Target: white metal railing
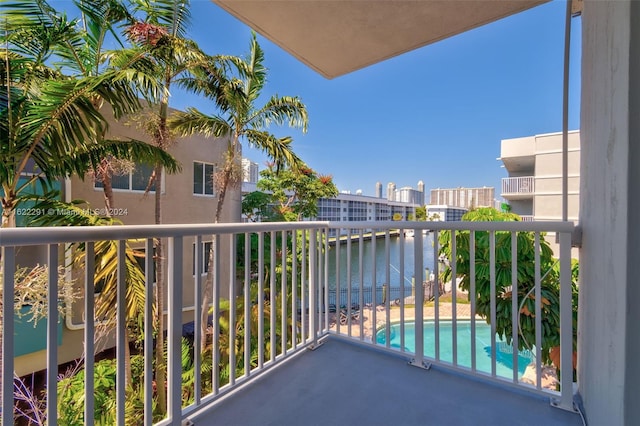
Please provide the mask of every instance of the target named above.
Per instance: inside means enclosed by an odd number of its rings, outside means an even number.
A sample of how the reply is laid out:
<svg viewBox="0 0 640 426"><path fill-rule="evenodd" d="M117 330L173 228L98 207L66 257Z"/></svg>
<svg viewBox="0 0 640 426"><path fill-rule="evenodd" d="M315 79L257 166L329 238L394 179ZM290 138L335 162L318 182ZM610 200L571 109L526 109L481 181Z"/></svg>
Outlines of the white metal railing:
<svg viewBox="0 0 640 426"><path fill-rule="evenodd" d="M2 425L14 425L14 345L15 341L14 288L14 272L21 262L17 251L23 246L44 246L48 252L49 278L49 311L57 312L57 269L64 261L57 248L69 243L84 243L86 261L83 281L85 318L92 318L94 310L94 246L99 241L117 241L118 274L116 319L116 424L125 424L125 312L125 242L143 239L147 254L153 252L154 238L167 239L167 320L167 416L157 424L180 425L183 420L227 393L310 346L318 344L318 339L328 333L321 309L321 280L326 272L321 253L327 241L327 222L295 223L83 227L2 229L0 237L4 275L2 341L3 364L2 373ZM212 311L211 359L202 359L199 349L193 351L195 386L186 390L182 382L183 290L190 284L193 288L194 347L198 348L203 337L200 332L203 276L196 272L191 283L184 281L185 258L191 255L191 242L195 248L195 271L201 271L203 238L211 239L215 235ZM153 298L152 256L147 256L145 264L146 279L144 345L144 425L152 425L153 368L153 330L151 322ZM58 370L57 323L49 320L47 346L47 424L58 424L57 374ZM84 366L86 377L94 377L94 321L87 321L84 330ZM94 382L86 379L84 393L85 409L82 421L88 425L94 424ZM211 383L205 387L202 372L205 361L212 364ZM235 325L241 316L245 323L222 329L219 317ZM193 393L193 401L187 404L182 400L185 393ZM225 300L220 296L223 289L229 294L240 294ZM237 258L244 260L244 271L238 270ZM245 244L243 253L237 253L240 239ZM224 262L230 272L225 276ZM48 318L55 318L57 314L50 312ZM236 335L241 328L245 336ZM251 335L256 327L258 336Z"/></svg>
<svg viewBox="0 0 640 426"><path fill-rule="evenodd" d="M510 177L502 179L502 194L531 194L535 192L534 181L534 176L527 176L525 177Z"/></svg>
<svg viewBox="0 0 640 426"><path fill-rule="evenodd" d="M521 221L526 222L530 222L535 220L534 216L532 215L520 215Z"/></svg>
<svg viewBox="0 0 640 426"><path fill-rule="evenodd" d="M143 239L147 253L153 253L154 238L167 239L168 358L167 417L158 424L180 425L183 419L196 415L227 393L331 334L390 350L404 352L416 366L434 363L492 380L496 380L553 396L564 409L572 407L572 374L562 374L559 392L543 390L540 379L542 366L538 352L536 359L537 382L532 386L523 384L516 373L519 362L516 351L511 355L515 373L508 380L497 375L496 297L506 297L503 289L496 289L496 250L511 250L513 272L517 269L515 237L509 247L496 247L496 236L527 231L535 235L535 348L541 348L542 310L541 284L545 276L539 258L542 231L560 234L560 336L561 370L571 371L573 347L570 245L573 224L556 222L361 222L355 223L301 222L285 223L2 229L0 237L4 275L3 312L2 425L13 425L14 323L14 272L20 261L16 251L22 246L45 246L50 267L65 263L57 247L70 243L85 243L86 266L83 277L85 318L94 317L94 245L100 241L118 241L118 280L116 340L117 389L116 414L118 424L125 424L124 360L125 334L125 241ZM469 250L471 259L475 259L475 245L460 248L453 237L449 259L439 256L439 235L449 230L454 236L465 233L490 240L491 333L491 367L488 373L477 366L475 339L477 324L475 299L479 265L470 261L470 315L460 315L455 291L446 312L438 290L432 307L426 305L420 283L410 299L405 298L411 275L415 284L425 281L425 266L433 269L434 288L439 289L443 265L450 264L453 276L458 276L456 250ZM200 332L203 277L197 272L190 282L184 282L184 260L191 255L190 243L195 245L195 271L200 271L202 241L214 235L213 317L210 359L202 359L199 350L193 351L195 385L186 391L182 384L181 341L183 326L183 288L193 286L194 348L198 348L203 337ZM144 424L152 425L153 333L151 322L153 295L152 258L147 255L144 344L145 365L144 390ZM56 321L49 321L47 351L47 416L49 425L58 424ZM444 325L451 323L451 343L465 338L456 331L463 320L470 322L470 350L454 343L450 359L442 351ZM88 320L84 329L85 377L94 376L94 323ZM84 424L94 424L94 384L86 380ZM391 347L392 310L396 311L400 335L399 349ZM56 274L49 273L49 306L56 306ZM424 320L433 322L434 346L425 345ZM512 292L512 324L519 324L518 301L517 291ZM342 243L330 240L329 231L344 229L347 237ZM204 385L203 364L206 360L213 366L209 384ZM414 237L406 237L399 225L414 231ZM459 360L471 350L469 367ZM184 392L193 394L192 402L185 403L182 398ZM237 296L222 300L221 289ZM515 326L511 337L517 346L519 335ZM221 327L220 318L239 327ZM406 332L409 321L413 321L413 333ZM379 232L375 237L365 231L369 228ZM377 343L376 331L386 338ZM514 278L510 288L517 289L518 281ZM244 241L244 251L239 251L239 242Z"/></svg>
<svg viewBox="0 0 640 426"><path fill-rule="evenodd" d="M542 386L542 364L543 323L557 314L548 311L549 267L558 265L541 265L540 254L545 232L556 232L560 237L559 275L559 288L560 346L560 370L572 372L573 341L571 263L570 255L573 224L560 222L413 222L409 224L396 222L392 225L366 223L348 224L349 228L360 227L360 232L351 232L340 248L333 247L330 256L335 256L335 280L325 285L335 294L335 313L330 324L331 333L366 344L407 354L415 366L435 364L551 397L555 404L569 410L573 409L573 374L561 374L558 391ZM527 231L532 253L527 261L534 272L530 282L531 290L525 295L517 292L519 285L526 289L519 280L518 247L524 240L513 237ZM440 282L445 267L459 283L466 276L468 295L463 299L454 291L443 301L439 289L458 286ZM511 345L501 341L496 334L497 308L509 310ZM524 341L529 349L522 351L513 350L524 337L520 332L520 321L534 321L535 341ZM531 366L535 372L534 384L524 383L519 371L524 367L523 358L533 356ZM490 292L490 299L487 318L482 318L476 303L480 291ZM374 250L365 241L369 229L382 231ZM440 236L446 232L450 233L449 256L440 253ZM522 314L524 299L533 299L535 307L528 315ZM490 340L485 347L480 347L480 327L491 329L481 337ZM480 358L485 350L490 358L489 364L481 367ZM410 281L417 289L408 298L406 288ZM499 265L498 260L504 262L505 250L509 259L509 268ZM511 363L511 372L500 367L501 362ZM394 238L391 228L405 226ZM467 263L462 262L456 253L466 253ZM505 273L509 275L507 286L502 280ZM345 225L332 222L331 229ZM390 297L392 287L397 290L394 297ZM427 305L426 295L434 298ZM424 292L419 290L421 285L414 283L423 283ZM370 256L369 262L362 261Z"/></svg>

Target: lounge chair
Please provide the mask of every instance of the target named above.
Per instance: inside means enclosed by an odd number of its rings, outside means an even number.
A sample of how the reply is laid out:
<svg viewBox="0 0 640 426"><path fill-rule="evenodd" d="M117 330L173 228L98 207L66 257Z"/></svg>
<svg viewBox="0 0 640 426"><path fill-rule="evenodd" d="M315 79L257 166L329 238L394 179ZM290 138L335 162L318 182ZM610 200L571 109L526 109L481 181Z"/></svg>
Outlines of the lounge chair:
<svg viewBox="0 0 640 426"><path fill-rule="evenodd" d="M348 324L349 318L349 312L346 307L343 306L340 311L340 325L344 325ZM355 305L353 305L350 313L352 322L353 321L359 321L360 317L360 315L359 306Z"/></svg>

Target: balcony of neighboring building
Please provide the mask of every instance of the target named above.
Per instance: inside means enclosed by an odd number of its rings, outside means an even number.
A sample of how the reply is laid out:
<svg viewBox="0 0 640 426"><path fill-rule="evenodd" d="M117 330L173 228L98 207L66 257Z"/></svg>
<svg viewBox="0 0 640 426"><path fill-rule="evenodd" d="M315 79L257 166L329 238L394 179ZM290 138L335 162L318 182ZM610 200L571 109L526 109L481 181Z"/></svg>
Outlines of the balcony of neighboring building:
<svg viewBox="0 0 640 426"><path fill-rule="evenodd" d="M536 140L534 136L525 137L501 140L501 149L499 158L510 175L519 175L534 174L536 151Z"/></svg>
<svg viewBox="0 0 640 426"><path fill-rule="evenodd" d="M501 193L502 197L508 200L520 200L533 198L535 191L535 180L534 176L522 176L518 177L510 177L502 179L502 189Z"/></svg>

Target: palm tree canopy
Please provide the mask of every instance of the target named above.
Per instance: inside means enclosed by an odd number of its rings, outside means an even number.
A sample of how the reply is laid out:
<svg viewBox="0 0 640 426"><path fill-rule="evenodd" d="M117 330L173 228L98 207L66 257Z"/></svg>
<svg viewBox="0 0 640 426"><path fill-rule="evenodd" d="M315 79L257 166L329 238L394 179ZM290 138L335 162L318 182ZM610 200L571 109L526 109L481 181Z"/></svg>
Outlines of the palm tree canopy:
<svg viewBox="0 0 640 426"><path fill-rule="evenodd" d="M106 102L116 118L136 112L142 107L138 94L140 87L152 93L155 87L144 71L147 67L144 62L135 60L136 53L130 50L116 58L123 64L133 65L125 68L111 66L107 61L117 55L102 52L101 47L106 34L113 30L112 23L130 17L118 0L103 0L92 2L76 2L83 14L85 30L79 29L77 20L68 21L66 15L57 13L45 0L31 0L18 2L2 2L7 16L0 40L7 48L0 53L1 98L0 113L0 180L6 192L15 192L18 180L29 163L34 163L37 171L49 182L75 173L81 176L104 156L126 157L138 162L161 162L169 172L177 172L181 167L171 156L149 144L134 140L123 141L103 140L109 125L101 112L101 105Z"/></svg>
<svg viewBox="0 0 640 426"><path fill-rule="evenodd" d="M228 138L235 144L244 139L251 145L264 151L280 167L287 165L295 170L301 166L302 162L291 147L292 140L290 136L278 138L267 130L272 124L280 126L286 125L307 132L308 118L306 107L298 97L273 95L262 107L255 106L267 81L267 70L264 64L264 54L257 40L256 34L252 33L249 56L243 60L229 57L211 57L216 63L215 70L224 70L227 65L235 68L238 76L219 74L203 68L195 70L192 77L181 81L182 85L214 101L219 113L211 115L205 114L194 108L176 114L170 122L172 127L184 136L199 133L209 136Z"/></svg>

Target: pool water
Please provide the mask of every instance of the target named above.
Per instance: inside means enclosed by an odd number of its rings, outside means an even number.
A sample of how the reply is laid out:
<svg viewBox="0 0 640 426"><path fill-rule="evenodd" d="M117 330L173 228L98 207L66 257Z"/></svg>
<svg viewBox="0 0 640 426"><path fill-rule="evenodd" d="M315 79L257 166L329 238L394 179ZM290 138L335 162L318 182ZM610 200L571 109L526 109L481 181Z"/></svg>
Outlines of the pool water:
<svg viewBox="0 0 640 426"><path fill-rule="evenodd" d="M491 374L491 327L487 323L476 321L476 370ZM471 368L471 323L467 321L457 321L457 361L459 365ZM507 378L513 378L513 368L512 347L496 336L496 375ZM448 321L439 321L440 361L452 362L452 323ZM424 355L435 359L435 330L433 321L424 321ZM415 324L411 322L405 322L405 351L414 352L415 346ZM531 351L519 351L518 356L518 377L521 378L526 368L533 360ZM400 324L396 323L390 325L390 344L392 348L400 349L401 337ZM376 343L386 345L385 328L381 328L376 335Z"/></svg>

